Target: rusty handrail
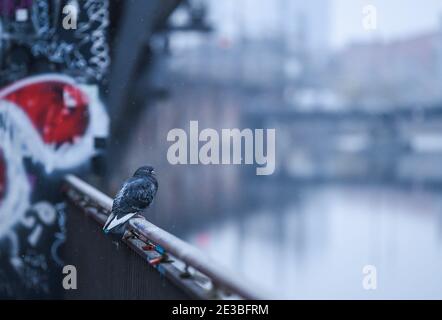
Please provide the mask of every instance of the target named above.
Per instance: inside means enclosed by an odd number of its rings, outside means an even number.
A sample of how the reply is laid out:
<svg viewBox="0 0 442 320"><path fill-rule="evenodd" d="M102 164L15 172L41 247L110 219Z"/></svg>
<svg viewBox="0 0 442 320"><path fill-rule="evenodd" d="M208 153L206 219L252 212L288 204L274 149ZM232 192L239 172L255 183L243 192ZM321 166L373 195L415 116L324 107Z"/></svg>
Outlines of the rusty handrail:
<svg viewBox="0 0 442 320"><path fill-rule="evenodd" d="M229 293L244 299L260 299L264 298L251 285L229 273L223 268L213 261L201 251L166 231L149 222L143 218L135 218L130 220L128 228L141 238L162 247L167 255L171 255L178 260L181 261L185 268L184 272L187 272L189 266L191 267L210 279L213 287L212 290L218 288L225 290ZM99 206L99 212L93 216L103 226L106 218L104 213L108 214L112 207L113 200L108 196L77 177L69 174L65 178L67 185L86 197L88 203L92 202ZM140 254L139 248L132 248Z"/></svg>

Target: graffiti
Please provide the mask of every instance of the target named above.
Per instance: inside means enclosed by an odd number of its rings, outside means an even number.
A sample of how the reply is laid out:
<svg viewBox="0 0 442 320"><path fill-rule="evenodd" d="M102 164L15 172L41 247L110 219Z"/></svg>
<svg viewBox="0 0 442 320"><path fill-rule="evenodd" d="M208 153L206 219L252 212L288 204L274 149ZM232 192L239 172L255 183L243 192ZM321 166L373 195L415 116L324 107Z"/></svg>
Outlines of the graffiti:
<svg viewBox="0 0 442 320"><path fill-rule="evenodd" d="M89 72L96 73L100 81L110 64L110 57L106 34L107 34L107 28L109 24L109 18L108 14L109 10L109 4L107 1L87 0L84 6L86 10L88 18L86 23L80 27L79 33L76 37L84 37L88 30L92 30L90 39L91 45L90 50L91 54L89 61L90 68ZM92 27L95 23L97 27Z"/></svg>
<svg viewBox="0 0 442 320"><path fill-rule="evenodd" d="M29 78L18 82L0 91L0 100L2 100L0 108L0 126L9 121L9 130L4 132L4 136L16 136L12 147L19 148L18 152L24 156L28 156L44 165L47 173L51 172L55 169L66 169L75 167L86 161L95 153L94 137L107 137L108 119L104 107L98 98L98 90L93 86L79 86L70 77L55 75L44 75Z"/></svg>
<svg viewBox="0 0 442 320"><path fill-rule="evenodd" d="M49 293L48 268L52 265L59 267L63 265L59 250L65 240L65 209L63 203L56 203L58 191L51 192L47 179L59 170L73 169L83 164L97 153L94 142L97 137L106 137L108 130L108 118L104 107L98 97L98 92L95 87L78 85L73 79L65 76L48 74L40 76L29 77L0 90L0 244L2 254L1 258L7 260L18 277L27 289L31 289L36 293ZM49 190L39 190L42 185Z"/></svg>
<svg viewBox="0 0 442 320"><path fill-rule="evenodd" d="M105 75L110 64L110 55L107 40L107 29L109 25L109 4L108 0L88 0L77 3L78 9L78 27L65 33L56 33L56 28L50 25L50 8L45 0L36 0L33 12L33 19L36 32L40 36L39 40L32 43L31 49L34 56L44 56L52 62L56 63L65 64L68 70L85 80L92 79L97 81L101 81Z"/></svg>
<svg viewBox="0 0 442 320"><path fill-rule="evenodd" d="M6 102L0 102L0 131L1 151L3 158L2 164L0 168L1 176L3 176L2 187L2 196L0 199L0 238L6 234L17 222L21 220L30 203L31 186L29 185L24 167L22 163L23 156L20 150L19 145L16 141L17 134L16 129L17 127L13 125L11 118L9 116L10 104Z"/></svg>
<svg viewBox="0 0 442 320"><path fill-rule="evenodd" d="M43 201L34 205L29 209L18 223L6 233L5 237L1 239L3 247L9 247L6 257L20 281L27 289L31 289L37 293L48 293L49 289L48 281L49 277L48 270L51 264L58 266L62 266L62 261L57 251L59 246L65 241L65 235L59 235L65 232L64 226L65 216L64 208L61 204L53 205L48 202ZM62 227L58 233L56 233L53 242L49 251L47 251L45 237L53 237L47 233L56 223Z"/></svg>
<svg viewBox="0 0 442 320"><path fill-rule="evenodd" d="M47 294L49 290L48 282L49 278L48 270L50 266L54 261L56 266L61 266L62 262L56 250L62 243L60 240L64 241L66 236L60 237L59 233L65 231L62 229L56 233L50 251L47 251L45 237L48 237L48 230L55 225L55 221L59 225L64 225L65 214L64 207L59 204L55 206L48 202L43 201L34 205L27 211L25 215L14 228L9 231L3 240L9 244L9 250L8 254L9 262L23 285L28 289L32 289L34 292Z"/></svg>
<svg viewBox="0 0 442 320"><path fill-rule="evenodd" d="M55 32L55 28L50 26L50 14L49 5L47 1L36 0L33 4L33 8L31 16L32 22L38 37L44 37L53 36Z"/></svg>
<svg viewBox="0 0 442 320"><path fill-rule="evenodd" d="M109 118L99 98L99 86L103 84L110 62L107 31L109 26L109 0L1 0L0 5L0 87L0 128L0 297L22 292L22 297L50 295L55 284L60 286L60 281L48 275L57 273L63 264L62 248L66 238L66 214L59 190L62 175L68 171L87 170L91 159L100 153L96 145L108 136ZM77 28L68 30L63 29L63 7L69 3L78 7Z"/></svg>
<svg viewBox="0 0 442 320"><path fill-rule="evenodd" d="M6 80L4 84L21 78L42 67L46 70L59 70L85 83L98 83L104 80L110 64L110 53L108 44L109 10L109 0L86 0L82 1L64 0L31 0L15 1L0 1L0 80ZM74 5L78 9L77 28L66 30L63 26L63 7ZM26 18L19 21L13 17L23 11Z"/></svg>
<svg viewBox="0 0 442 320"><path fill-rule="evenodd" d="M64 203L62 203L58 205L57 204L56 208L58 212L58 227L59 231L55 233L54 238L55 236L55 240L54 242L51 246L51 255L56 264L60 267L64 264L60 256L59 250L63 243L65 242L66 238L66 224L65 207Z"/></svg>

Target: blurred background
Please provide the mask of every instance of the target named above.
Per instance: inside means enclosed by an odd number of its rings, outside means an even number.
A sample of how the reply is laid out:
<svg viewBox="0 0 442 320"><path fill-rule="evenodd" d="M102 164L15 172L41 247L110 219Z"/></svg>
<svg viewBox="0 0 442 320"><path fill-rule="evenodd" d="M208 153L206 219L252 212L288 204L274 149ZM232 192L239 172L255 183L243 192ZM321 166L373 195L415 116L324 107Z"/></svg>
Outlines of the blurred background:
<svg viewBox="0 0 442 320"><path fill-rule="evenodd" d="M101 105L104 113L98 116L88 115L85 121L95 129L71 133L74 138L57 141L55 151L68 141L72 146L89 133L94 138L94 148L81 150L85 156L69 166L53 165L51 170L43 169L49 158L39 157L25 147L20 149L21 160L28 177L36 176L28 206L36 202L34 194L44 187L45 195L37 196L54 204L54 219L47 223L48 235L39 248L26 239L36 232L33 226L20 233L12 214L3 205L0 212L0 237L3 250L0 276L5 296L15 296L18 289L26 297L51 293L25 283L52 280L44 275L54 259L53 253L41 254L54 246L54 234L62 235L65 219L55 186L63 172L76 172L109 195L115 195L124 180L141 164L152 164L157 171L160 187L154 206L144 213L148 220L198 247L232 272L249 279L269 291L275 297L288 299L325 298L383 299L442 298L442 216L442 3L437 0L348 1L344 0L273 0L99 1L78 2L87 22L78 31L91 37L72 36L65 30L37 29L37 13L30 25L18 24L10 5L3 7L0 54L2 59L1 84L7 88L20 79L45 73L59 73L73 79L73 85L86 86L99 97L89 98L89 106ZM167 133L174 128L188 129L190 120L199 120L199 128L276 128L276 171L270 176L255 176L255 167L243 165L171 165L167 160ZM365 265L374 265L377 271L377 290L365 290L362 284ZM15 1L15 8L26 8L31 13L47 4L52 13L56 1ZM17 271L25 286L6 285L6 279ZM6 198L11 192L4 183L0 185L0 195ZM25 29L36 30L36 38L25 40ZM9 102L16 102L7 91L0 96ZM36 255L45 261L35 266ZM66 83L62 93L66 109ZM33 215L22 213L29 220Z"/></svg>

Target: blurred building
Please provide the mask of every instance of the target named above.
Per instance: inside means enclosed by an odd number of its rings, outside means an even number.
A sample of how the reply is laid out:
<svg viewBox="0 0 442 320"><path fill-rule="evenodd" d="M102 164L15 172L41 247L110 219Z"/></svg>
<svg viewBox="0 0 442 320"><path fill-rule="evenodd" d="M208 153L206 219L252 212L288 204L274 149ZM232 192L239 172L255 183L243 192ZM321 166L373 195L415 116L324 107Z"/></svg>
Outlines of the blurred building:
<svg viewBox="0 0 442 320"><path fill-rule="evenodd" d="M328 71L328 84L340 95L344 97L349 108L358 107L373 109L383 109L421 107L433 105L442 102L442 93L440 89L442 82L442 31L433 31L400 39L384 42L379 40L367 43L353 43L334 55L333 60Z"/></svg>

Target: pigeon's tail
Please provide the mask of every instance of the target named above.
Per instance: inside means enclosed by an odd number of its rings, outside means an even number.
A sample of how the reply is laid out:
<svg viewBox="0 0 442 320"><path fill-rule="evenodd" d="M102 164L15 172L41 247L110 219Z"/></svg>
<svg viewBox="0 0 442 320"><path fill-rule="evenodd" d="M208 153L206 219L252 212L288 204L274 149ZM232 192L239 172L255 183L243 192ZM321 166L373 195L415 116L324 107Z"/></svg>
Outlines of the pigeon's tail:
<svg viewBox="0 0 442 320"><path fill-rule="evenodd" d="M136 213L131 213L123 215L119 217L113 213L111 213L108 218L103 228L104 233L109 233L121 229L127 221L133 217Z"/></svg>

